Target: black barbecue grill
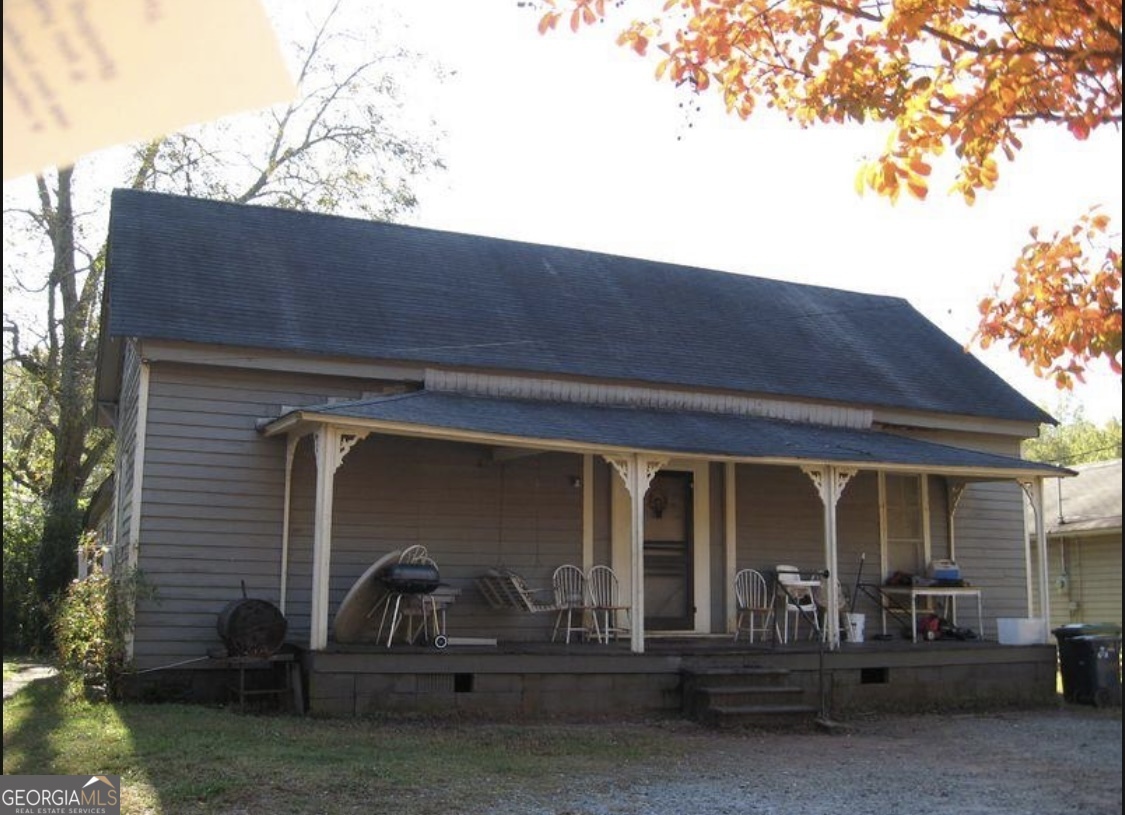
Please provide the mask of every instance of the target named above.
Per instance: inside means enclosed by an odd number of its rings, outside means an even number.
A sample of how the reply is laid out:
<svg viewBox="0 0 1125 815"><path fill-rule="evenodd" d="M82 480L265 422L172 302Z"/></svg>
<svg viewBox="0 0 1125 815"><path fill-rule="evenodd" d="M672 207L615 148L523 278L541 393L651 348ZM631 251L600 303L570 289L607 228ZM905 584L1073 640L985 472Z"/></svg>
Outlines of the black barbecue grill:
<svg viewBox="0 0 1125 815"><path fill-rule="evenodd" d="M389 566L383 571L379 578L388 591L399 594L423 595L431 593L439 587L440 583L439 571L433 564L421 563L397 563Z"/></svg>
<svg viewBox="0 0 1125 815"><path fill-rule="evenodd" d="M419 635L433 638L433 644L439 648L444 648L448 641L444 633L443 614L439 616L437 603L431 595L441 586L439 571L434 563L418 562L400 562L388 566L377 577L388 593L384 610L384 623L388 609L391 615L389 631L386 644L389 648L403 617L403 599L416 599L421 613L422 623ZM413 641L413 635L408 631L408 641ZM380 635L384 627L380 624Z"/></svg>

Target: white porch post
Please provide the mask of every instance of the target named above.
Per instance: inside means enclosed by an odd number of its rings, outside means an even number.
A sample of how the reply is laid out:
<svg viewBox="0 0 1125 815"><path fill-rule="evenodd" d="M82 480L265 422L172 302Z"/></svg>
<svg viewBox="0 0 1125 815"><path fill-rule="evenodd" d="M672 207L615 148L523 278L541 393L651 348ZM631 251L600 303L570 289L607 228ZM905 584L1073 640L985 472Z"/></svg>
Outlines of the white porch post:
<svg viewBox="0 0 1125 815"><path fill-rule="evenodd" d="M849 480L856 474L856 470L839 468L833 465L825 465L817 467L802 467L803 472L812 480L824 507L824 540L826 568L828 572L826 599L827 599L827 638L830 648L835 649L839 648L839 619L837 530L836 505Z"/></svg>
<svg viewBox="0 0 1125 815"><path fill-rule="evenodd" d="M367 433L346 433L331 425L321 425L315 432L314 440L316 450L317 476L314 525L310 633L310 650L321 650L327 645L328 631L328 607L331 546L332 516L335 473L349 450Z"/></svg>
<svg viewBox="0 0 1125 815"><path fill-rule="evenodd" d="M1029 499L1035 516L1035 530L1038 568L1039 612L1044 622L1042 630L1044 642L1050 643L1050 615L1049 586L1047 547L1044 513L1044 477L1037 477L1033 480L1020 482L1021 487ZM1030 565L1030 551L1027 558Z"/></svg>
<svg viewBox="0 0 1125 815"><path fill-rule="evenodd" d="M631 499L631 518L630 557L632 570L630 592L631 652L644 654L644 498L652 478L667 461L648 458L634 453L626 457L606 457L623 481Z"/></svg>
<svg viewBox="0 0 1125 815"><path fill-rule="evenodd" d="M290 534L292 475L296 447L300 440L300 436L288 435L287 439L286 454L285 489L283 508L282 547L280 568L279 609L284 617L286 610L289 542Z"/></svg>

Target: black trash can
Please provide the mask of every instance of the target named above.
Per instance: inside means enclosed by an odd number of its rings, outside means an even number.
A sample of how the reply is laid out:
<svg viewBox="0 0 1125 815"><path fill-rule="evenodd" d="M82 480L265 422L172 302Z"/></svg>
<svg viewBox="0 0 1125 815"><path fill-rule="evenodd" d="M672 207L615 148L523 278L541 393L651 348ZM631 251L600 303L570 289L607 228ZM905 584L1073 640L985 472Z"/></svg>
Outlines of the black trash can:
<svg viewBox="0 0 1125 815"><path fill-rule="evenodd" d="M1113 625L1071 624L1052 630L1057 641L1064 696L1066 701L1102 706L1121 705L1121 628Z"/></svg>

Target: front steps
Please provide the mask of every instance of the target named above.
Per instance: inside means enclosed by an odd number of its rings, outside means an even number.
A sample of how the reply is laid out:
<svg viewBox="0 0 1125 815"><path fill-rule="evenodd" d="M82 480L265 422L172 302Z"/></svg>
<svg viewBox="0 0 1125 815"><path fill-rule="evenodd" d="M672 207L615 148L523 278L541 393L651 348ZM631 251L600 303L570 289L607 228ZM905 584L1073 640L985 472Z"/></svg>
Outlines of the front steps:
<svg viewBox="0 0 1125 815"><path fill-rule="evenodd" d="M684 669L683 674L683 708L685 715L707 725L716 727L745 726L788 728L813 724L819 711L816 707L807 703L805 690L799 686L788 683L789 670L765 667L715 667L700 669Z"/></svg>

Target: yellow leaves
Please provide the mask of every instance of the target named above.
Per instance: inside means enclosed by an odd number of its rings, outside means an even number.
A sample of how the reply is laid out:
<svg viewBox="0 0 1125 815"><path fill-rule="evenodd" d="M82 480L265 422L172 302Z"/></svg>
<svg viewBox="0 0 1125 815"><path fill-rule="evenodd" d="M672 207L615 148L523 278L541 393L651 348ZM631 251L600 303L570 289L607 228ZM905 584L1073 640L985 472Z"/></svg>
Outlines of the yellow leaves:
<svg viewBox="0 0 1125 815"><path fill-rule="evenodd" d="M988 189L993 189L998 178L999 173L996 161L989 156L982 161L979 174L981 185Z"/></svg>
<svg viewBox="0 0 1125 815"><path fill-rule="evenodd" d="M863 195L868 185L867 176L868 171L866 165L861 165L854 178L854 188L857 194L861 196Z"/></svg>

